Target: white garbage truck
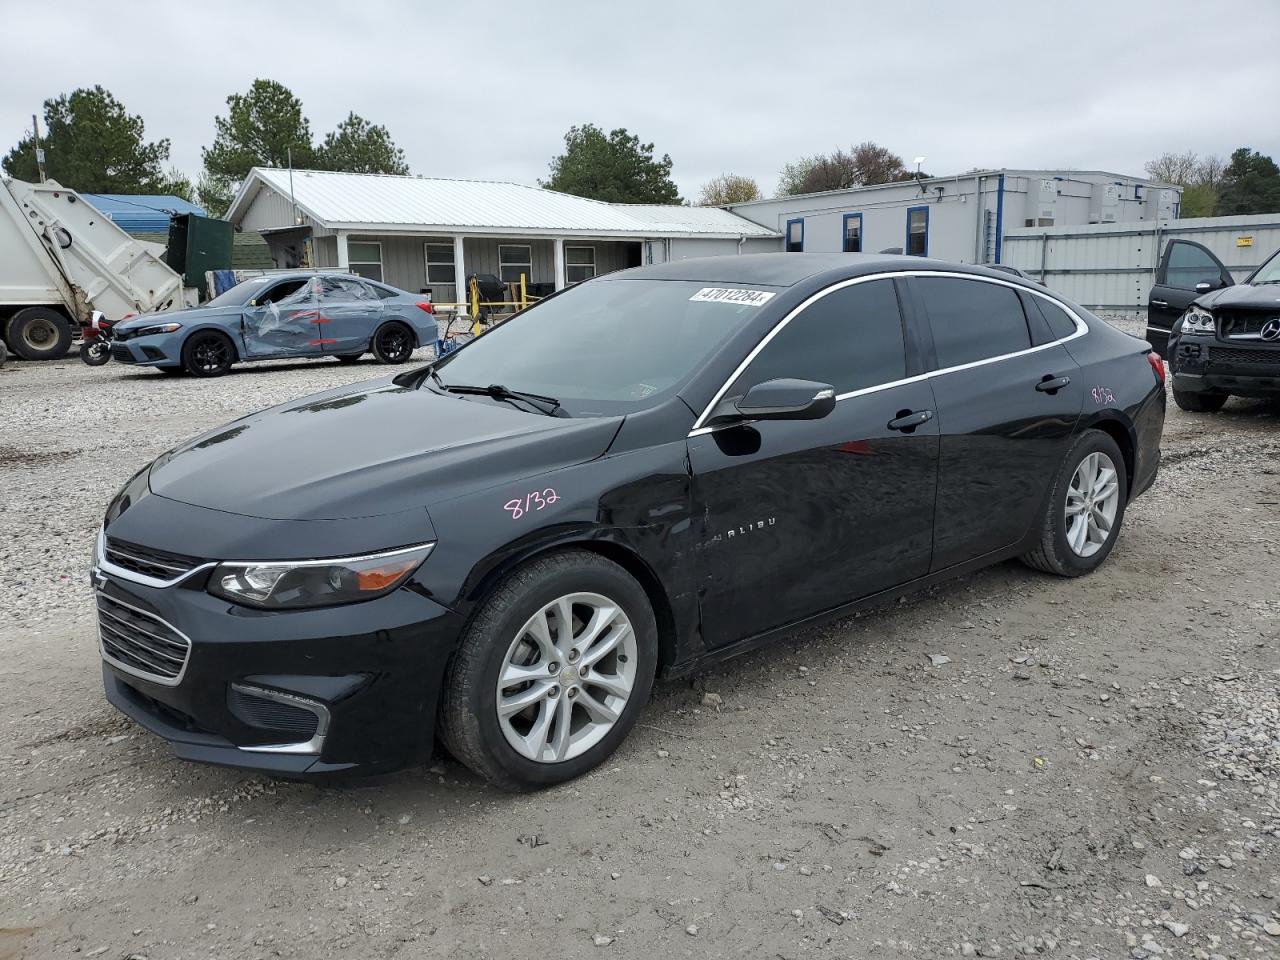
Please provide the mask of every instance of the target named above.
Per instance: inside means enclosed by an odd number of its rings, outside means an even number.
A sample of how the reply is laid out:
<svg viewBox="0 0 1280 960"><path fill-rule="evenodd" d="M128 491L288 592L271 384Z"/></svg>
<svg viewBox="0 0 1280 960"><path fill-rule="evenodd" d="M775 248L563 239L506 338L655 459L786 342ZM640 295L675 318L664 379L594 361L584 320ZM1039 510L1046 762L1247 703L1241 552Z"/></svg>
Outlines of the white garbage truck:
<svg viewBox="0 0 1280 960"><path fill-rule="evenodd" d="M153 246L131 237L79 195L53 181L36 184L4 178L0 192L0 336L11 353L28 360L47 360L65 357L76 333L96 310L113 322L126 316L181 307L186 303L182 277L159 258Z"/></svg>

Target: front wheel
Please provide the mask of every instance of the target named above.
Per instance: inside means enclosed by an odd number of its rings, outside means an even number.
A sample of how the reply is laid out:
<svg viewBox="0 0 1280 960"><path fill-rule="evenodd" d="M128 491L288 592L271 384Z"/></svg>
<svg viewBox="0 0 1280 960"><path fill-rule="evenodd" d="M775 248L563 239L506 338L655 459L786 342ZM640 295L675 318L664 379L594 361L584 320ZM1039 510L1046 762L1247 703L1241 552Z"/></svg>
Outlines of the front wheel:
<svg viewBox="0 0 1280 960"><path fill-rule="evenodd" d="M95 340L82 343L79 351L81 360L86 364L92 366L102 366L110 360L110 345L106 341Z"/></svg>
<svg viewBox="0 0 1280 960"><path fill-rule="evenodd" d="M1039 542L1035 548L1020 559L1033 568L1062 576L1076 577L1091 572L1103 563L1113 548L1121 526L1127 502L1128 479L1124 458L1114 439L1103 431L1092 429L1086 431L1077 439L1059 470L1039 525Z"/></svg>
<svg viewBox="0 0 1280 960"><path fill-rule="evenodd" d="M1179 391L1175 389L1172 394L1176 404L1180 409L1190 412L1216 412L1221 410L1229 398L1228 394L1221 393L1191 392Z"/></svg>
<svg viewBox="0 0 1280 960"><path fill-rule="evenodd" d="M402 364L409 360L415 347L414 336L411 330L402 323L392 321L384 324L375 331L372 341L372 351L376 359L383 364Z"/></svg>
<svg viewBox="0 0 1280 960"><path fill-rule="evenodd" d="M229 338L220 332L207 330L198 332L189 337L182 349L182 366L189 374L199 377L216 377L225 374L230 368L235 358L235 349Z"/></svg>
<svg viewBox="0 0 1280 960"><path fill-rule="evenodd" d="M657 661L657 628L646 592L622 567L591 552L575 550L542 557L515 571L497 587L465 630L460 646L447 668L440 712L441 739L459 761L499 786L511 790L545 787L577 777L602 763L627 736L650 694Z"/></svg>

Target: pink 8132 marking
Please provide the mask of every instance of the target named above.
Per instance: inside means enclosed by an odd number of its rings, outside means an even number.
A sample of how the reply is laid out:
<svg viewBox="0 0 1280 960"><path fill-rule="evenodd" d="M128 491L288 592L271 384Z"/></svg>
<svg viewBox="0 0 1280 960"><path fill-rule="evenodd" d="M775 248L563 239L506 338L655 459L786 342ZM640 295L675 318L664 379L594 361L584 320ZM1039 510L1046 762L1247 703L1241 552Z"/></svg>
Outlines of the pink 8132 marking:
<svg viewBox="0 0 1280 960"><path fill-rule="evenodd" d="M539 491L535 490L527 494L522 498L516 498L509 501L505 504L503 509L510 513L512 519L517 520L529 512L537 512L561 499L554 488L549 487Z"/></svg>

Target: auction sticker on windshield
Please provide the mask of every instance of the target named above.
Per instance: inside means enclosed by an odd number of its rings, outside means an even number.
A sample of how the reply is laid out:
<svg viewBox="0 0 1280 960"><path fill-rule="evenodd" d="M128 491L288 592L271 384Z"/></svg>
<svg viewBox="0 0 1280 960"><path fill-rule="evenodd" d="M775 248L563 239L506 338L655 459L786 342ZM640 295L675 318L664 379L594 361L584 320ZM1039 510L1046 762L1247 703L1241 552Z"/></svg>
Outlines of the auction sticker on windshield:
<svg viewBox="0 0 1280 960"><path fill-rule="evenodd" d="M702 288L688 299L693 302L719 302L755 306L761 306L776 295L772 292L727 288Z"/></svg>

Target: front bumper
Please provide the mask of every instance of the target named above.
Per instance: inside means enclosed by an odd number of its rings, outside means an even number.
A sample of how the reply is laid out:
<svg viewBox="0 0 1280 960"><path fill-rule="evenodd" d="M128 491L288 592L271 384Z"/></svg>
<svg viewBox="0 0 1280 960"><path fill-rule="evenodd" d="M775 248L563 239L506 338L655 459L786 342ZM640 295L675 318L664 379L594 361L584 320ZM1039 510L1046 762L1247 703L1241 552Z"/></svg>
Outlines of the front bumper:
<svg viewBox="0 0 1280 960"><path fill-rule="evenodd" d="M1170 364L1174 390L1185 393L1225 393L1248 397L1266 397L1280 394L1280 343L1267 343L1251 341L1220 341L1215 338L1181 337L1174 342Z"/></svg>
<svg viewBox="0 0 1280 960"><path fill-rule="evenodd" d="M437 700L445 664L459 637L461 619L410 584L382 598L340 607L269 612L240 607L209 595L204 588L205 570L173 586L157 587L130 581L96 567L94 581L101 609L120 611L120 604L138 612L143 625L161 633L165 624L190 640L189 654L177 678L149 676L107 651L120 652L100 639L106 697L117 709L168 742L178 758L298 777L343 773L380 774L424 760L432 748ZM100 613L100 634L115 643L119 638L107 630L120 626Z"/></svg>
<svg viewBox="0 0 1280 960"><path fill-rule="evenodd" d="M181 362L181 339L179 334L158 334L122 341L115 339L111 340L110 351L112 360L119 363L163 367L179 366Z"/></svg>

